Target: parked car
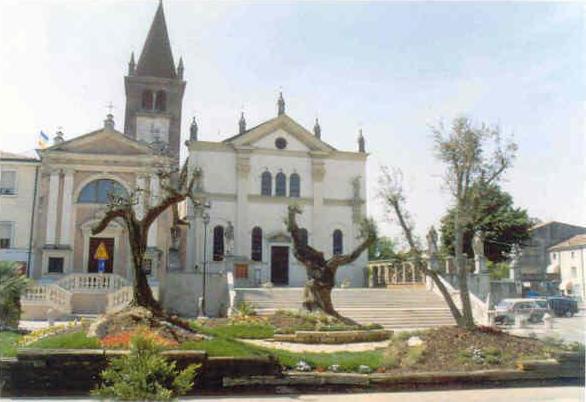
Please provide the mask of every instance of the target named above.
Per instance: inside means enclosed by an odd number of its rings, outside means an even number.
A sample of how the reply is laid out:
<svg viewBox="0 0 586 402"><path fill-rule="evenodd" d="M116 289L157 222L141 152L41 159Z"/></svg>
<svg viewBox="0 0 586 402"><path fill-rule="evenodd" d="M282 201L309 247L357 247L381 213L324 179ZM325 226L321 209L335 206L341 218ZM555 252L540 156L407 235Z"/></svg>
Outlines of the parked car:
<svg viewBox="0 0 586 402"><path fill-rule="evenodd" d="M555 297L548 297L547 301L549 308L553 311L555 315L560 317L562 316L571 317L578 312L578 306L577 301L571 298L560 296Z"/></svg>
<svg viewBox="0 0 586 402"><path fill-rule="evenodd" d="M542 320L544 315L551 312L548 303L546 299L536 299L525 298L521 299L503 299L495 308L496 315L494 320L498 324L510 324L514 323L516 315L524 315L529 322L538 322Z"/></svg>

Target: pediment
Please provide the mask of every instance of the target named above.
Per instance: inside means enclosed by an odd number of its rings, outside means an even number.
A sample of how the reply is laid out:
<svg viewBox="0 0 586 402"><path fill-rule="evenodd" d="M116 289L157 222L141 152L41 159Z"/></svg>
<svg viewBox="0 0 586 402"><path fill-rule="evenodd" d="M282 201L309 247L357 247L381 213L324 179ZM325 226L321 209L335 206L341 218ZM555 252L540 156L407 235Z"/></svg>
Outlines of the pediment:
<svg viewBox="0 0 586 402"><path fill-rule="evenodd" d="M286 150L299 151L313 151L330 152L335 151L335 148L322 141L298 123L286 115L281 115L257 126L249 130L244 133L223 141L238 146L251 146L256 148L271 149L276 149L275 140L279 137L285 138L287 142Z"/></svg>
<svg viewBox="0 0 586 402"><path fill-rule="evenodd" d="M55 151L60 152L100 155L151 155L152 151L150 147L134 140L117 131L108 129L101 129L53 146L44 150L51 152Z"/></svg>
<svg viewBox="0 0 586 402"><path fill-rule="evenodd" d="M272 243L289 243L292 241L291 237L287 233L280 231L279 232L275 232L268 235L267 236L267 240Z"/></svg>

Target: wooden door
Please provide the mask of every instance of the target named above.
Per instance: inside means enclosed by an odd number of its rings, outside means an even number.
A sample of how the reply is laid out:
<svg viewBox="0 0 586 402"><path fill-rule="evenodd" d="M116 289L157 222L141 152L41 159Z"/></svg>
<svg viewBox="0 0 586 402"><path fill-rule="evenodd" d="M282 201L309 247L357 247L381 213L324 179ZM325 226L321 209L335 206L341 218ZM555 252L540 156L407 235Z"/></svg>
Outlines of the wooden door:
<svg viewBox="0 0 586 402"><path fill-rule="evenodd" d="M114 240L114 238L90 238L89 241L88 269L88 273L98 273L98 261L95 257L96 251L102 242L107 250L108 257L110 257L106 260L105 269L105 273L112 273L113 271Z"/></svg>
<svg viewBox="0 0 586 402"><path fill-rule="evenodd" d="M288 285L289 261L289 247L283 246L272 246L271 249L271 282L275 285Z"/></svg>

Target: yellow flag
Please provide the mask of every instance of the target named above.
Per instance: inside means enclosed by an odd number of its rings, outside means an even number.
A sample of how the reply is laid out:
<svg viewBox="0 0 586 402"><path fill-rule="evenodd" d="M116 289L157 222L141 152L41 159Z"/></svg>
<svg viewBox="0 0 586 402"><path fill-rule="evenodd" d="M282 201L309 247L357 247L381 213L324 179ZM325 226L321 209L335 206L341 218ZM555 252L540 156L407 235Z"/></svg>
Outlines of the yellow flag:
<svg viewBox="0 0 586 402"><path fill-rule="evenodd" d="M105 242L100 242L100 243L94 255L94 259L101 260L107 260L109 259L109 255L106 247L104 243Z"/></svg>

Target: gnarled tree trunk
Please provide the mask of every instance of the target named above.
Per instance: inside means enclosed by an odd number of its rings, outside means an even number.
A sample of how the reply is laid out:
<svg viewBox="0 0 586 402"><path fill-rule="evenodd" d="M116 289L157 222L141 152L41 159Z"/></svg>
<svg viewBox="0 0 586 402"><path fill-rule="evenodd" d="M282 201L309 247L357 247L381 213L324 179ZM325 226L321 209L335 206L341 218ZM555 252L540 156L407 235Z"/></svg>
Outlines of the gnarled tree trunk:
<svg viewBox="0 0 586 402"><path fill-rule="evenodd" d="M359 257L370 245L376 241L376 229L373 223L368 221L363 224L362 236L364 240L351 254L335 256L326 260L323 253L304 243L299 226L296 221L296 215L301 213L300 209L294 206L289 206L288 212L287 227L293 238L293 250L295 257L306 267L307 279L305 284L303 305L304 309L312 312L319 311L336 318L348 324L357 324L352 320L342 316L336 311L333 305L331 295L332 290L335 286L335 277L338 267L351 263Z"/></svg>

